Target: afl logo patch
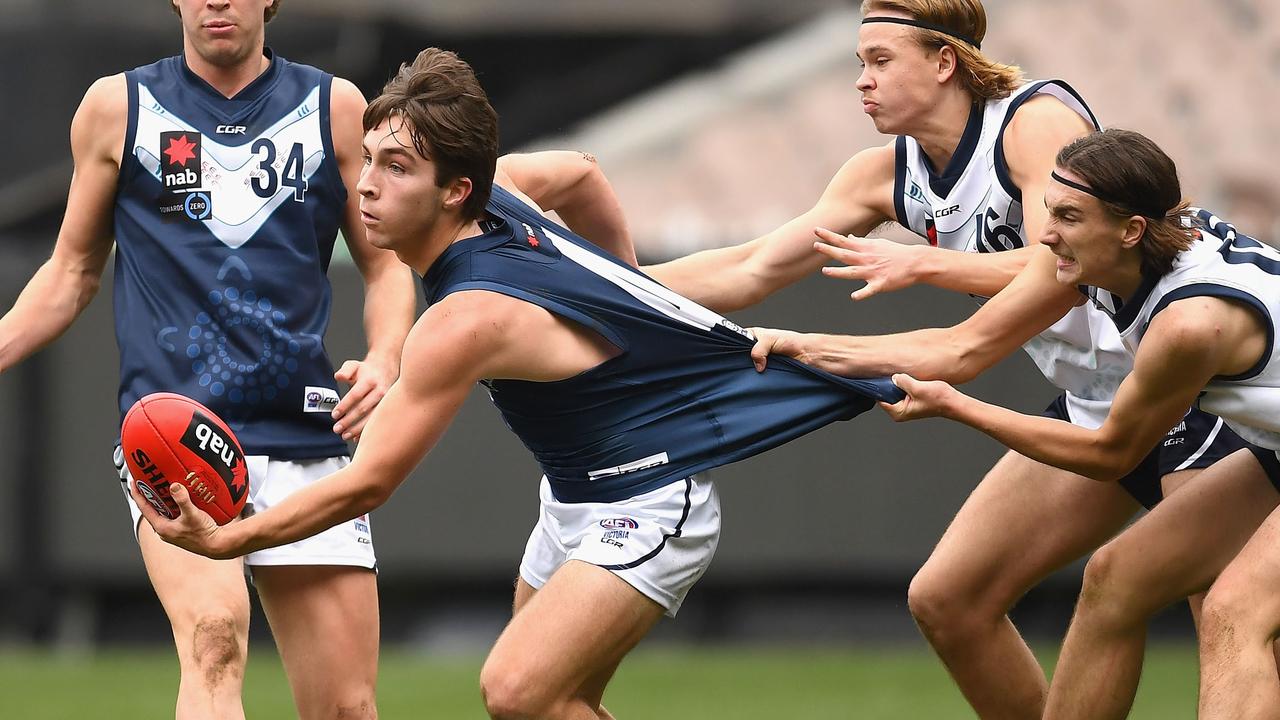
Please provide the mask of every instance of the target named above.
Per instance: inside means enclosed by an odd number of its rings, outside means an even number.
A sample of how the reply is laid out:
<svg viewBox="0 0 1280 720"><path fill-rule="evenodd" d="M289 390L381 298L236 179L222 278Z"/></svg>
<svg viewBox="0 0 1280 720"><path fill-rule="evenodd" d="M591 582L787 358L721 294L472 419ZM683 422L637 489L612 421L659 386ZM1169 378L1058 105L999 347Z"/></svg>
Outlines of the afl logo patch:
<svg viewBox="0 0 1280 720"><path fill-rule="evenodd" d="M638 528L638 524L634 519L627 517L618 517L614 518L607 518L600 521L599 524L602 528L611 529L624 529L633 530Z"/></svg>

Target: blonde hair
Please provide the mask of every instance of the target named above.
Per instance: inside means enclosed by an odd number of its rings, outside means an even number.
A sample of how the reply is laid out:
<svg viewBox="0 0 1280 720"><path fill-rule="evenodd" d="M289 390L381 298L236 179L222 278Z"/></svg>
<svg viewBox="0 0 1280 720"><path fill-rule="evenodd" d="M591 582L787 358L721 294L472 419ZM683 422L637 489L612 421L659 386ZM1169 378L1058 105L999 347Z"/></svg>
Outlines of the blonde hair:
<svg viewBox="0 0 1280 720"><path fill-rule="evenodd" d="M1022 71L1019 67L994 61L972 45L941 32L922 28L912 28L917 40L922 46L936 50L946 46L951 46L958 60L957 75L962 86L977 99L984 100L1006 98L1025 82ZM916 20L936 25L981 42L987 30L985 11L980 0L864 0L861 7L863 15L874 11L903 13Z"/></svg>

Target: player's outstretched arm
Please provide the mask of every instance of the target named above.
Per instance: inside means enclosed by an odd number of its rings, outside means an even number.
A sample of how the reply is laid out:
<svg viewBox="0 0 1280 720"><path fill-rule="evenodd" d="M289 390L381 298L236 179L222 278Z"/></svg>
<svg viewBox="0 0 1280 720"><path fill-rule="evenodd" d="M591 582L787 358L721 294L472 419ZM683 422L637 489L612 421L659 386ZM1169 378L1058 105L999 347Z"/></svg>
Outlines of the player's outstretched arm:
<svg viewBox="0 0 1280 720"><path fill-rule="evenodd" d="M182 513L176 520L167 520L133 491L144 516L164 540L196 553L216 558L228 558L302 539L382 505L444 433L476 381L490 373L493 359L505 357L506 333L501 319L484 316L453 295L424 312L405 344L402 374L372 415L359 450L350 465L300 491L266 511L220 527L192 504L178 482L170 487Z"/></svg>
<svg viewBox="0 0 1280 720"><path fill-rule="evenodd" d="M894 147L890 145L863 150L846 162L833 178L814 207L764 236L739 245L703 251L664 263L644 267L647 273L676 292L715 311L723 313L746 308L822 267L827 258L814 251L814 228L820 227L832 228L838 232L864 235L893 217Z"/></svg>
<svg viewBox="0 0 1280 720"><path fill-rule="evenodd" d="M961 383L968 381L1014 352L1029 339L1049 327L1083 299L1077 289L1056 282L1055 257L1047 249L1039 248L1033 260L1015 280L966 320L950 328L933 328L880 336L859 336L797 333L770 329L752 329L758 341L751 352L756 369L764 371L769 354L789 356L833 373L849 377L883 376L901 372L920 378Z"/></svg>
<svg viewBox="0 0 1280 720"><path fill-rule="evenodd" d="M927 246L903 246L886 240L834 234L824 237L817 250L844 266L827 268L824 272L830 277L865 281L866 285L851 294L855 300L920 283L984 297L992 297L1009 284L1032 258L1047 218L1043 197L1057 153L1062 146L1092 131L1090 123L1055 97L1043 95L1028 100L1014 115L1004 133L1003 148L1010 175L1023 200L1023 226L1020 236L1011 230L984 226L982 241L996 248L1022 244L1020 237L1026 237L1027 246L993 252L974 253Z"/></svg>
<svg viewBox="0 0 1280 720"><path fill-rule="evenodd" d="M1186 413L1204 387L1214 376L1238 374L1255 362L1262 352L1262 333L1252 312L1213 298L1196 298L1173 303L1153 320L1136 355L1134 369L1121 385L1104 425L1093 431L1060 420L1022 414L971 398L940 381L920 381L905 375L894 376L894 382L907 393L907 398L894 405L881 405L898 421L937 416L946 417L974 427L1027 457L1098 480L1113 481L1129 473Z"/></svg>
<svg viewBox="0 0 1280 720"><path fill-rule="evenodd" d="M618 198L594 156L584 152L562 151L544 151L532 153L503 155L498 160L495 182L532 200L533 204L543 210L556 212L565 225L581 236L634 267L638 266L630 232Z"/></svg>
<svg viewBox="0 0 1280 720"><path fill-rule="evenodd" d="M51 257L36 272L9 312L0 319L0 372L4 371L50 343L66 331L96 294L112 245L113 205L119 171L118 160L113 154L123 146L127 112L127 91L123 74L101 79L89 88L71 124L71 141L74 167L65 216Z"/></svg>
<svg viewBox="0 0 1280 720"><path fill-rule="evenodd" d="M359 209L359 195L356 188L362 166L362 117L366 103L360 91L349 81L334 77L331 94L331 123L335 152L347 194L343 215L343 233L352 257L363 278L365 287L363 322L369 350L363 360L347 360L334 375L336 380L351 386L333 411L334 431L347 440L358 440L372 411L398 377L403 346L416 314L416 291L412 270L400 262L393 252L373 247L367 240Z"/></svg>

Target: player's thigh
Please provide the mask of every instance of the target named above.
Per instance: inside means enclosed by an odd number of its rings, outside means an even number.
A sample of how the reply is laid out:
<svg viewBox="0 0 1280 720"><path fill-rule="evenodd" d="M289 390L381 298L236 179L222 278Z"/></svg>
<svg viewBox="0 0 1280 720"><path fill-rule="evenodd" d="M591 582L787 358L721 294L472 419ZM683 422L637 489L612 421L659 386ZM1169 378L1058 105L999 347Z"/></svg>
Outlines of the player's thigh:
<svg viewBox="0 0 1280 720"><path fill-rule="evenodd" d="M597 707L601 704L604 691L622 661L620 656L615 662L591 676L581 685L576 695L592 706ZM513 615L520 612L537 593L537 589L519 577L516 582L515 596L513 604Z"/></svg>
<svg viewBox="0 0 1280 720"><path fill-rule="evenodd" d="M246 644L249 619L249 601L242 563L239 559L215 560L191 553L167 543L156 534L149 524L144 521L137 528L139 545L150 581L169 618L179 650L191 650L194 635L198 631L215 635L235 637L241 647Z"/></svg>
<svg viewBox="0 0 1280 720"><path fill-rule="evenodd" d="M522 578L517 578L515 585L513 604L513 616L521 611L538 590Z"/></svg>
<svg viewBox="0 0 1280 720"><path fill-rule="evenodd" d="M604 673L609 675L628 651L632 649L664 614L665 608L640 592L610 571L582 561L570 560L554 573L548 582L529 598L498 639L486 663L487 674L518 674L534 679L538 687L536 694L554 698L573 693Z"/></svg>
<svg viewBox="0 0 1280 720"><path fill-rule="evenodd" d="M1094 562L1105 559L1106 574L1150 600L1153 610L1184 596L1207 589L1213 580L1240 550L1280 500L1280 493L1250 450L1240 450L1205 469L1173 492L1147 514L1106 545Z"/></svg>
<svg viewBox="0 0 1280 720"><path fill-rule="evenodd" d="M942 537L920 575L933 585L950 588L965 597L984 596L1009 603L1051 572L1099 546L1120 529L1141 506L1117 483L1097 482L1008 451L974 489Z"/></svg>
<svg viewBox="0 0 1280 720"><path fill-rule="evenodd" d="M376 677L380 626L376 575L372 570L356 566L299 565L295 566L256 566L252 568L254 584L291 681L297 676L312 678L316 684L315 691L324 692L327 684L351 683L372 685Z"/></svg>
<svg viewBox="0 0 1280 720"><path fill-rule="evenodd" d="M1221 574L1208 593L1204 606L1205 622L1227 622L1229 626L1244 625L1251 632L1265 632L1274 638L1280 627L1280 559L1280 508L1272 511L1244 547ZM1244 642L1251 642L1255 639L1250 635Z"/></svg>

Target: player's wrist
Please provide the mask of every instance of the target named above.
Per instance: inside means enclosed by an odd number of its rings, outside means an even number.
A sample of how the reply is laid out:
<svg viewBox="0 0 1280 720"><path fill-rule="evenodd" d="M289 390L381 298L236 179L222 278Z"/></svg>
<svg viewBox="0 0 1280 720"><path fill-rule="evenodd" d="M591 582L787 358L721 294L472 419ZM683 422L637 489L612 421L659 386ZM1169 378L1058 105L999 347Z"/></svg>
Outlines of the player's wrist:
<svg viewBox="0 0 1280 720"><path fill-rule="evenodd" d="M240 557L250 552L248 548L249 539L242 530L246 524L246 520L237 520L226 525L216 527L206 538L211 557L218 559L231 559Z"/></svg>
<svg viewBox="0 0 1280 720"><path fill-rule="evenodd" d="M904 250L905 262L903 263L905 275L911 284L928 283L941 274L943 270L937 260L938 254L932 246L924 245L905 245Z"/></svg>

